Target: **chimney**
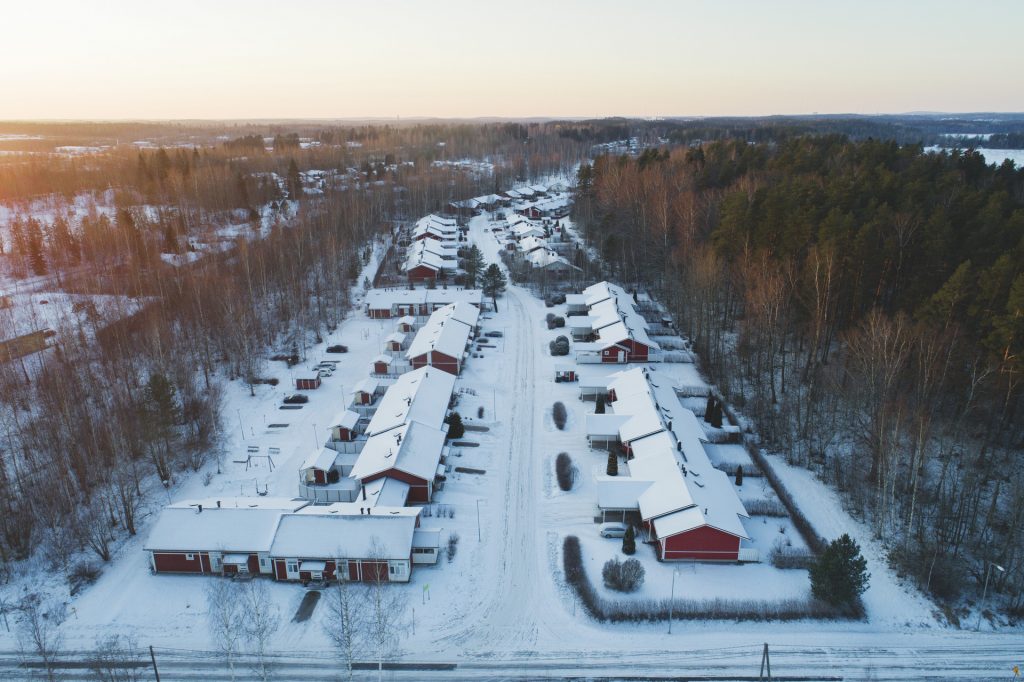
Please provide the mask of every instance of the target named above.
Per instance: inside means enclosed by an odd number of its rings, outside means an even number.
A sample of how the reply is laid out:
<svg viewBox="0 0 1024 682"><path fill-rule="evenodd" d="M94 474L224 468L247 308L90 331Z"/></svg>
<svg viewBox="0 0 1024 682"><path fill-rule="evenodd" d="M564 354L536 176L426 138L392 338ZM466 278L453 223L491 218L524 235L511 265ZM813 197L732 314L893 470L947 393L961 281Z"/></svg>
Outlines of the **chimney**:
<svg viewBox="0 0 1024 682"><path fill-rule="evenodd" d="M216 504L218 509L221 508L221 501L219 500L217 500Z"/></svg>
<svg viewBox="0 0 1024 682"><path fill-rule="evenodd" d="M197 506L197 513L201 513L202 511L202 505L200 504L198 505Z"/></svg>

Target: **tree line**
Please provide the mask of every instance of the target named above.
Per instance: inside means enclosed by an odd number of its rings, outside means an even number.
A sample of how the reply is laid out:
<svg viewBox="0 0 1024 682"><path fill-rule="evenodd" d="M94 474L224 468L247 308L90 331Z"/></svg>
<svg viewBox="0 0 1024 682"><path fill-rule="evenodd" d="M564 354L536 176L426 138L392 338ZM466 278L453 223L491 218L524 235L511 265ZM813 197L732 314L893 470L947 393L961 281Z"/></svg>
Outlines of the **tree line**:
<svg viewBox="0 0 1024 682"><path fill-rule="evenodd" d="M704 368L730 402L755 420L766 447L784 453L791 462L813 468L843 493L856 515L869 522L888 547L897 566L933 594L954 599L965 586L980 585L989 559L1008 569L993 580L1015 611L1024 605L1024 513L1017 502L1024 487L1022 381L1024 369L1024 171L1007 164L989 167L978 153L925 154L919 145L829 135L796 137L767 145L733 139L669 151L652 150L637 158L603 157L581 167L574 216L590 244L601 251L611 276L652 289L666 302L702 357Z"/></svg>

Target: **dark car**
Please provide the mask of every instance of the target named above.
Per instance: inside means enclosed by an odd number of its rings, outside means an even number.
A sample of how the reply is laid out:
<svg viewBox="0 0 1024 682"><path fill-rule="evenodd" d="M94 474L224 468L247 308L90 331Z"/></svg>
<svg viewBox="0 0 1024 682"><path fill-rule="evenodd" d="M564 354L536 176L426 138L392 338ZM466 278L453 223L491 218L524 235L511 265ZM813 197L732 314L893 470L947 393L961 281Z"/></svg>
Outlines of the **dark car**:
<svg viewBox="0 0 1024 682"><path fill-rule="evenodd" d="M339 345L332 345L327 347L326 352L329 353L348 353L348 347L343 345L337 344Z"/></svg>
<svg viewBox="0 0 1024 682"><path fill-rule="evenodd" d="M303 404L308 403L309 397L305 395L299 394L292 394L285 397L283 401L286 404Z"/></svg>
<svg viewBox="0 0 1024 682"><path fill-rule="evenodd" d="M494 338L499 338L503 337L503 332L499 331L491 331L485 333L484 336Z"/></svg>

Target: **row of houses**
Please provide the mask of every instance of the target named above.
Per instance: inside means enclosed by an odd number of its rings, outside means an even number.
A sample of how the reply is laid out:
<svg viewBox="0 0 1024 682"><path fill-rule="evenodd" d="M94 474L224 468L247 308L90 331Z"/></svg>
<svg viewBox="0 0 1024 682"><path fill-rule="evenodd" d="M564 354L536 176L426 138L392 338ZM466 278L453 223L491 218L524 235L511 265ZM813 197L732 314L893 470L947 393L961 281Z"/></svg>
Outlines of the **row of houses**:
<svg viewBox="0 0 1024 682"><path fill-rule="evenodd" d="M386 342L404 344L406 335L418 328L406 354L412 369L387 382L371 377L355 385L351 402L330 424L328 441L299 465L298 498L240 498L187 501L165 507L145 546L154 572L177 573L267 575L277 580L314 581L409 581L414 563L436 563L440 545L440 530L420 528L420 508L444 482L448 427L445 420L466 350L476 332L479 307L459 300L435 310L421 327L413 314L399 318L397 335Z"/></svg>
<svg viewBox="0 0 1024 682"><path fill-rule="evenodd" d="M606 282L601 282L586 288L581 294L574 294L566 296L569 329L575 341L576 361L582 363L627 363L657 361L660 357L660 347L649 335L647 322L638 310L633 296L617 285Z"/></svg>
<svg viewBox="0 0 1024 682"><path fill-rule="evenodd" d="M482 309L484 298L481 289L467 289L456 287L438 289L416 288L374 289L367 293L364 302L364 309L369 318L378 319L403 318L409 316L416 318L425 318L441 308L454 303L466 303Z"/></svg>
<svg viewBox="0 0 1024 682"><path fill-rule="evenodd" d="M436 367L453 375L458 375L461 371L467 348L475 333L480 312L479 307L461 301L443 306L433 312L408 343L410 332L404 330L415 328L417 323L404 318L400 320L398 331L388 337L384 353L373 360L373 374L381 376L388 376L423 367Z"/></svg>
<svg viewBox="0 0 1024 682"><path fill-rule="evenodd" d="M742 521L750 517L727 475L713 466L704 447L708 439L695 414L681 404L673 381L653 367L639 367L613 374L605 383L603 392L609 411L603 414L589 414L586 418L587 437L592 447L621 450L627 458L628 476L596 476L598 506L603 519L639 521L648 541L653 542L660 560L757 561L757 551L741 546L749 537ZM581 396L589 390L581 385Z"/></svg>
<svg viewBox="0 0 1024 682"><path fill-rule="evenodd" d="M568 187L563 183L557 182L547 186L538 184L518 187L500 193L484 195L468 199L450 202L445 210L452 215L467 217L479 214L483 211L492 211L502 208L512 207L514 203L519 203L534 200L536 205L547 201L556 202L564 199L555 195L567 192ZM544 207L540 210L552 210L557 206L553 204L549 207ZM524 210L529 207L521 206L518 210ZM538 215L537 217L551 217Z"/></svg>
<svg viewBox="0 0 1024 682"><path fill-rule="evenodd" d="M328 580L408 582L414 563L436 563L440 531L420 529L420 508L397 506L370 506L358 503L342 503L318 506L299 498L247 497L185 501L167 506L156 521L145 546L154 572L254 576L268 576L281 581L315 581Z"/></svg>

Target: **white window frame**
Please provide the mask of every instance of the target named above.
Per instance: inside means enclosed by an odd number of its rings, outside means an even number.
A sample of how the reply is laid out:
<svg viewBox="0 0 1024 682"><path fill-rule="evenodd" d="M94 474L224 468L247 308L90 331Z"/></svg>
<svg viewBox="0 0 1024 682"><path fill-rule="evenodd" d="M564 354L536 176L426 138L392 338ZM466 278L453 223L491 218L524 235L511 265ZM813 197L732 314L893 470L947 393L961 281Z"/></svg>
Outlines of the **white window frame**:
<svg viewBox="0 0 1024 682"><path fill-rule="evenodd" d="M185 560L190 561L194 561L195 559L195 554L193 553L185 553Z"/></svg>

